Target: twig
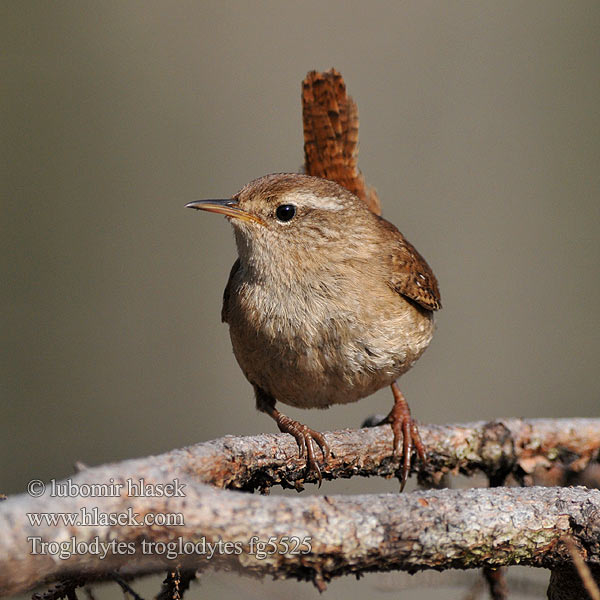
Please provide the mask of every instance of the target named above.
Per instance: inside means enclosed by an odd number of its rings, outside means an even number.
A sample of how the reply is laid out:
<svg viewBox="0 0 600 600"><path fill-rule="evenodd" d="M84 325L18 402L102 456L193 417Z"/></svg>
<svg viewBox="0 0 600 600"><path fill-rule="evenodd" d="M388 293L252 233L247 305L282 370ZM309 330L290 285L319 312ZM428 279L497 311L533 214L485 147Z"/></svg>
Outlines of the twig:
<svg viewBox="0 0 600 600"><path fill-rule="evenodd" d="M505 572L504 568L496 568L484 567L483 571L484 577L487 582L492 600L506 600L508 597L508 589L506 581Z"/></svg>
<svg viewBox="0 0 600 600"><path fill-rule="evenodd" d="M591 600L600 600L600 590L588 566L585 562L573 540L568 536L564 536L561 540L566 546L573 560L573 563L586 590Z"/></svg>
<svg viewBox="0 0 600 600"><path fill-rule="evenodd" d="M168 571L160 592L156 597L156 600L182 600L185 593L196 576L196 571L192 569L183 570L177 567Z"/></svg>
<svg viewBox="0 0 600 600"><path fill-rule="evenodd" d="M125 594L129 594L134 600L145 600L137 594L121 576L117 573L112 573L110 576L121 588Z"/></svg>
<svg viewBox="0 0 600 600"><path fill-rule="evenodd" d="M502 568L498 568L484 567L483 572L483 576L488 586L491 600L507 600L508 596L508 585L506 579L506 569ZM505 485L507 477L513 465L504 461L503 468L495 469L488 473L489 487L500 487Z"/></svg>
<svg viewBox="0 0 600 600"><path fill-rule="evenodd" d="M74 577L76 578L65 579L56 583L46 591L41 593L34 593L32 596L32 600L59 600L65 597L71 599L75 593L76 599L75 588L82 586L86 580L80 577Z"/></svg>

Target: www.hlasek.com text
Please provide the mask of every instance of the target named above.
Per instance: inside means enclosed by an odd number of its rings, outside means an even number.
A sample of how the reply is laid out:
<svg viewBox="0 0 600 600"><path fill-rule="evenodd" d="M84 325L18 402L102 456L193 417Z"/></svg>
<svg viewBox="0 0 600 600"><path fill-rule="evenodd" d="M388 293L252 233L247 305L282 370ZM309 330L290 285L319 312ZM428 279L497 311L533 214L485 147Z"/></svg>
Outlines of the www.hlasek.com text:
<svg viewBox="0 0 600 600"><path fill-rule="evenodd" d="M103 512L97 507L88 508L82 507L78 512L70 513L25 513L31 526L39 527L44 525L51 526L79 526L88 527L111 526L132 527L165 526L181 526L185 525L183 513L145 513L142 517L139 512L134 512L132 507L128 507L126 511L120 512Z"/></svg>

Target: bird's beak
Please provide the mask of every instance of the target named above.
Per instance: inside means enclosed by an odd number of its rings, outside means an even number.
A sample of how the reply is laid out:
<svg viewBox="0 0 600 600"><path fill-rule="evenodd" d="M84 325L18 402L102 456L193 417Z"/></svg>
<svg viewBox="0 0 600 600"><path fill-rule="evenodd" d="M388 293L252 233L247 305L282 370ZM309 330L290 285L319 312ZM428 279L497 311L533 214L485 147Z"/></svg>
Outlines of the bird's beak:
<svg viewBox="0 0 600 600"><path fill-rule="evenodd" d="M239 219L245 221L256 222L261 224L265 224L260 218L240 208L236 199L226 199L224 200L203 200L191 202L185 205L188 208L192 208L205 211L223 214L227 216Z"/></svg>

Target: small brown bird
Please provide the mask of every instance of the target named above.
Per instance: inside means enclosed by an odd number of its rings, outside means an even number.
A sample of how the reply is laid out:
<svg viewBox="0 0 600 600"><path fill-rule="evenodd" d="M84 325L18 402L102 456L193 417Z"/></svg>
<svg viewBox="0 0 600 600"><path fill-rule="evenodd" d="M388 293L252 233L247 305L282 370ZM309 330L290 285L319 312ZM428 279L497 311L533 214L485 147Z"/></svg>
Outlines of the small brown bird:
<svg viewBox="0 0 600 600"><path fill-rule="evenodd" d="M323 435L280 413L275 407L276 400L300 408L322 408L356 401L390 384L396 401L384 423L390 423L394 434L394 455L398 455L403 440L402 488L408 476L413 443L422 461L426 455L416 425L395 380L412 366L429 344L434 330L433 312L441 307L437 281L425 260L392 224L371 212L361 200L335 182L300 174L271 174L250 182L230 199L193 201L187 207L224 214L233 226L239 256L232 268L223 299L222 320L229 324L234 354L247 379L254 387L258 409L274 418L280 430L295 436L301 456L307 455L308 466L322 481L313 443L317 443L326 461L330 450Z"/></svg>

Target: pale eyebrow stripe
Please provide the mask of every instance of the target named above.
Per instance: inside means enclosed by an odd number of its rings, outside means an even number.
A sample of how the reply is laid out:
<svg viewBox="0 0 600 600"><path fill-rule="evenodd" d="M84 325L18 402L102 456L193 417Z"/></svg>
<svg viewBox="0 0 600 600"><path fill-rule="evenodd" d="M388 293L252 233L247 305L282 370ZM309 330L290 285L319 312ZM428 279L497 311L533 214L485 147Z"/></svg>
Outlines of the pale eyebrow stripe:
<svg viewBox="0 0 600 600"><path fill-rule="evenodd" d="M300 194L295 194L291 197L287 196L291 202L293 197L301 198L304 204L312 208L318 208L336 211L342 211L344 208L344 204L334 197L328 197L316 196L310 193L298 193Z"/></svg>

